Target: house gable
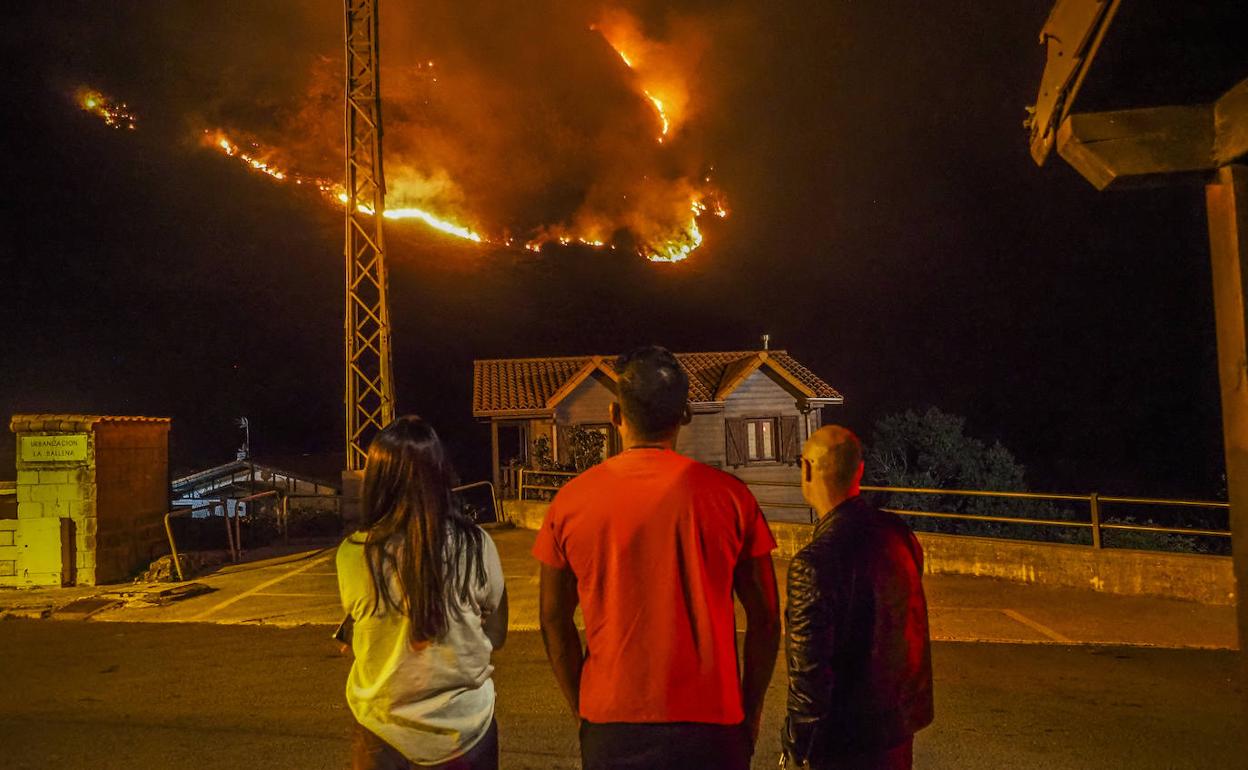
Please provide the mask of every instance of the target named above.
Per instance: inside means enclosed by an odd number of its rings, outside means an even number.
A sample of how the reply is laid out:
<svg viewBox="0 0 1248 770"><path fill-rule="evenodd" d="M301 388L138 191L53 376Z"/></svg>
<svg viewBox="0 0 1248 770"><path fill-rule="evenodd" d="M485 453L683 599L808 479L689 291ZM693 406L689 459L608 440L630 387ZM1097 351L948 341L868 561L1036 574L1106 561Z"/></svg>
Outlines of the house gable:
<svg viewBox="0 0 1248 770"><path fill-rule="evenodd" d="M758 367L741 381L724 400L724 415L730 417L793 415L799 413L798 402L804 398L804 394L797 393L790 382L778 374L770 367Z"/></svg>
<svg viewBox="0 0 1248 770"><path fill-rule="evenodd" d="M561 425L609 423L609 406L616 398L615 381L601 371L596 370L589 373L564 395L553 408L554 420Z"/></svg>
<svg viewBox="0 0 1248 770"><path fill-rule="evenodd" d="M725 401L740 387L758 372L763 371L797 398L804 399L816 397L815 391L773 358L764 350L751 357L743 359L725 370L723 381L717 389L715 397L717 401Z"/></svg>

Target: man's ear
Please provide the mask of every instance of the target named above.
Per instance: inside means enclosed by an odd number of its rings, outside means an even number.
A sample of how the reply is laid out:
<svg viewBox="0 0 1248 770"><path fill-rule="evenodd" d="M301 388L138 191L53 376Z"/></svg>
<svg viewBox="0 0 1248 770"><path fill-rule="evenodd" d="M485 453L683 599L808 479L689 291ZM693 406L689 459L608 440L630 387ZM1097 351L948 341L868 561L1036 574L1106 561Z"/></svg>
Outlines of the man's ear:
<svg viewBox="0 0 1248 770"><path fill-rule="evenodd" d="M684 406L681 421L681 425L687 425L691 423L693 416L691 404L687 401Z"/></svg>
<svg viewBox="0 0 1248 770"><path fill-rule="evenodd" d="M865 462L860 462L853 479L855 484L860 484L864 475L865 467Z"/></svg>
<svg viewBox="0 0 1248 770"><path fill-rule="evenodd" d="M609 419L612 425L619 427L622 425L622 414L621 407L618 401L612 401L609 406Z"/></svg>
<svg viewBox="0 0 1248 770"><path fill-rule="evenodd" d="M810 483L813 479L813 465L810 461L803 459L800 460L803 470L803 477L805 482Z"/></svg>

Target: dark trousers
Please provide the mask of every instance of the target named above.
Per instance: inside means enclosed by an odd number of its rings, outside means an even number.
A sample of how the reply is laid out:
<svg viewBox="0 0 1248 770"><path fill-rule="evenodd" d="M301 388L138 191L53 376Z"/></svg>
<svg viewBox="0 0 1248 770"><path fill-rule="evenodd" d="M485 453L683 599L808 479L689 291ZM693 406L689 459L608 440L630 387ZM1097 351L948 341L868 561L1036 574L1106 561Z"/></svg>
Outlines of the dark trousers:
<svg viewBox="0 0 1248 770"><path fill-rule="evenodd" d="M830 757L812 758L810 764L811 770L911 770L913 762L913 737L901 744L888 750Z"/></svg>
<svg viewBox="0 0 1248 770"><path fill-rule="evenodd" d="M496 721L492 721L487 733L466 753L447 762L435 765L423 765L410 762L406 757L362 725L356 724L353 736L352 770L498 770L499 764L498 730Z"/></svg>
<svg viewBox="0 0 1248 770"><path fill-rule="evenodd" d="M683 722L679 723L593 723L582 720L580 730L582 770L690 770L696 768L720 770L748 770L752 748L745 725L725 725Z"/></svg>

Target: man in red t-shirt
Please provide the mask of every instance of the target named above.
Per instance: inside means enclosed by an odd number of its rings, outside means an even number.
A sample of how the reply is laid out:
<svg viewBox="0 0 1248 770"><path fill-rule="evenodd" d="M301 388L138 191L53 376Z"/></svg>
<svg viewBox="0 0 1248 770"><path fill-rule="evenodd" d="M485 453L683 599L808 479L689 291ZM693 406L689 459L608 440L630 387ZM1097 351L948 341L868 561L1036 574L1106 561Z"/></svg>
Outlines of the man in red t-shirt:
<svg viewBox="0 0 1248 770"><path fill-rule="evenodd" d="M776 545L756 500L740 480L672 451L679 428L690 421L687 376L670 351L650 346L619 357L618 400L610 406L610 419L619 429L625 450L569 482L555 496L532 552L542 562L540 595L542 636L559 686L580 720L583 770L614 768L748 768L759 726L764 696L776 659L780 632L777 591L770 553ZM733 599L734 591L746 612L743 674L739 677ZM572 619L579 601L587 637L584 650Z"/></svg>

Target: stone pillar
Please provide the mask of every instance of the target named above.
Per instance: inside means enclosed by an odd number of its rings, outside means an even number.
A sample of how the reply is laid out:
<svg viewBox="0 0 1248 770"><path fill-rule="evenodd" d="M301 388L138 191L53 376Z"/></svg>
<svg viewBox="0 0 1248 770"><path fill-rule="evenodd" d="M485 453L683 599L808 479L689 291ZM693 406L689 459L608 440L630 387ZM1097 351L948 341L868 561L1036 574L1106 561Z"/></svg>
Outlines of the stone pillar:
<svg viewBox="0 0 1248 770"><path fill-rule="evenodd" d="M112 417L88 415L15 415L9 425L17 440L17 481L18 517L13 533L14 570L0 569L0 585L34 586L87 585L126 579L146 565L163 548L162 518L168 502L167 439L169 420L161 418ZM0 548L9 539L0 536ZM8 560L0 553L0 563Z"/></svg>
<svg viewBox="0 0 1248 770"><path fill-rule="evenodd" d="M77 582L93 584L95 579L94 540L96 534L93 435L74 426L69 430L24 430L35 425L14 422L17 439L17 485L18 517L14 539L16 550L16 568L12 576L0 578L3 584L33 587L71 585Z"/></svg>

